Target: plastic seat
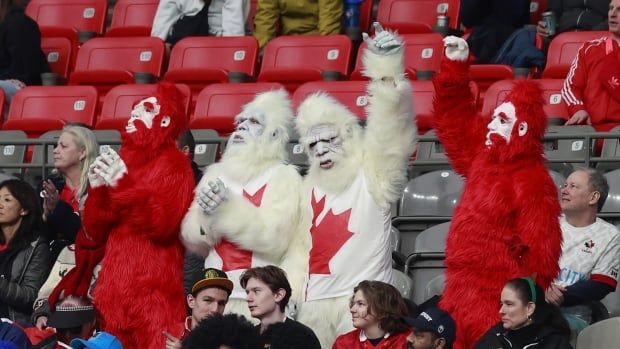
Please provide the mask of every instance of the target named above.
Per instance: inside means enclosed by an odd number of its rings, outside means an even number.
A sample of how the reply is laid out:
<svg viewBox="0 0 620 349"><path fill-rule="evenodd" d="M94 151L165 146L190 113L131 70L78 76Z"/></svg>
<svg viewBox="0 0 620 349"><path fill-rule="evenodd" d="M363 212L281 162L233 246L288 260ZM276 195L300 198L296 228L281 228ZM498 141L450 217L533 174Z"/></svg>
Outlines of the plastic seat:
<svg viewBox="0 0 620 349"><path fill-rule="evenodd" d="M209 129L193 129L191 131L195 139L194 162L201 168L214 163L217 159L220 151L223 147L223 140L215 130Z"/></svg>
<svg viewBox="0 0 620 349"><path fill-rule="evenodd" d="M344 35L312 36L301 36L281 36L273 39L264 47L261 69L258 80L262 82L281 82L291 93L304 82L324 80L324 75L327 80L336 80L349 75L352 47L352 41Z"/></svg>
<svg viewBox="0 0 620 349"><path fill-rule="evenodd" d="M620 328L620 317L613 317L593 324L587 327L578 334L576 349L599 348L616 348L620 342L620 331L617 330Z"/></svg>
<svg viewBox="0 0 620 349"><path fill-rule="evenodd" d="M141 36L145 37L150 35L154 17L160 0L117 0L114 7L110 26L106 32L106 36Z"/></svg>
<svg viewBox="0 0 620 349"><path fill-rule="evenodd" d="M437 20L437 15L447 15L449 18L449 24L450 28L458 28L459 22L459 18L460 0L380 0L377 13L377 21L381 23L384 27L397 30L401 33L430 33Z"/></svg>
<svg viewBox="0 0 620 349"><path fill-rule="evenodd" d="M36 185L41 182L43 178L47 178L53 169L53 151L62 131L63 130L51 130L40 135L39 139L48 141L47 148L44 155L44 145L37 145L33 147L32 157L31 162L32 164L42 166L40 167L29 168L25 170L24 179L31 184ZM45 167L45 172L43 172L43 164Z"/></svg>
<svg viewBox="0 0 620 349"><path fill-rule="evenodd" d="M99 145L99 153L103 152L103 147L108 146L118 152L120 148L121 142L121 135L119 131L115 130L92 130Z"/></svg>
<svg viewBox="0 0 620 349"><path fill-rule="evenodd" d="M609 193L604 205L601 210L601 213L620 213L620 170L614 170L604 174L608 182L609 186Z"/></svg>
<svg viewBox="0 0 620 349"><path fill-rule="evenodd" d="M434 296L441 296L445 287L445 274L442 272L441 274L436 276L429 281L426 285L424 296L425 300L432 298Z"/></svg>
<svg viewBox="0 0 620 349"><path fill-rule="evenodd" d="M57 74L65 80L68 76L71 65L73 50L72 42L67 37L41 37L41 46L42 50L46 56L47 60L52 72Z"/></svg>
<svg viewBox="0 0 620 349"><path fill-rule="evenodd" d="M423 135L426 137L434 137L434 139L429 141L425 140L419 140L414 161L413 162L412 174L417 175L425 172L441 170L447 170L452 169L450 165L443 146L437 138L434 130L429 130ZM424 163L428 161L437 162L442 162L440 163Z"/></svg>
<svg viewBox="0 0 620 349"><path fill-rule="evenodd" d="M437 170L416 177L410 180L403 191L400 201L399 208L399 216L452 216L454 210L462 193L464 185L463 179L457 174L451 170Z"/></svg>
<svg viewBox="0 0 620 349"><path fill-rule="evenodd" d="M542 74L542 78L565 78L569 70L570 66L584 42L601 38L608 36L610 32L602 31L582 31L578 32L565 32L560 34L553 38L549 46L545 68Z"/></svg>
<svg viewBox="0 0 620 349"><path fill-rule="evenodd" d="M100 35L103 34L108 5L108 0L30 0L26 8L26 14L35 20L43 32L49 27L69 28L84 32L92 32Z"/></svg>
<svg viewBox="0 0 620 349"><path fill-rule="evenodd" d="M443 51L443 39L441 35L433 33L427 34L404 34L400 36L404 39L405 49L405 70L409 79L416 80L419 71L425 71L434 72L439 71L440 64ZM361 73L363 68L362 57L367 44L363 43L359 46L355 67L350 77L351 80L359 80L366 79Z"/></svg>
<svg viewBox="0 0 620 349"><path fill-rule="evenodd" d="M255 79L257 62L259 48L257 40L252 36L243 36L241 37L190 37L182 39L173 47L167 72L163 78L171 82L187 84L191 89L194 103L199 92L208 84L229 82L229 72L231 80L241 79L245 81Z"/></svg>
<svg viewBox="0 0 620 349"><path fill-rule="evenodd" d="M315 82L309 82L302 85L295 91L292 98L293 106L295 109L310 95L320 91L327 93L338 101L343 104L361 120L365 120L366 116L365 109L368 104L367 87L368 81L317 81Z"/></svg>
<svg viewBox="0 0 620 349"><path fill-rule="evenodd" d="M615 290L617 291L612 292L602 299L601 303L602 302L608 310L610 317L613 317L620 316L620 290Z"/></svg>
<svg viewBox="0 0 620 349"><path fill-rule="evenodd" d="M480 91L481 98L483 97L489 87L494 83L501 80L509 79L513 79L514 75L513 67L501 64L472 64L469 69L469 76L477 85Z"/></svg>
<svg viewBox="0 0 620 349"><path fill-rule="evenodd" d="M616 161L609 162L607 161L603 162L599 162L595 165L597 169L603 171L612 170L620 168L620 145L619 140L620 136L615 138L607 138L603 140L603 144L601 152L601 158L605 160L618 160ZM620 134L620 126L616 126L609 131L611 133L615 133Z"/></svg>
<svg viewBox="0 0 620 349"><path fill-rule="evenodd" d="M104 99L100 115L95 126L96 129L111 129L120 131L124 131L134 105L139 101L143 99L154 95L157 90L157 84L145 84L141 85L131 84L126 85L119 85L114 87L107 93ZM177 85L185 99L184 105L186 114L189 119L189 111L190 91L188 86L184 85Z"/></svg>
<svg viewBox="0 0 620 349"><path fill-rule="evenodd" d="M23 130L31 137L37 137L46 131L62 129L66 122L79 122L91 127L94 123L97 98L97 92L95 88L90 86L30 86L22 89L13 96L7 120L3 126L4 130Z"/></svg>
<svg viewBox="0 0 620 349"><path fill-rule="evenodd" d="M208 86L199 93L194 113L190 121L190 129L212 129L217 131L221 135L225 136L231 133L234 129L234 118L241 110L241 106L248 103L254 98L257 93L283 88L283 85L276 83L249 83L245 84L213 84Z"/></svg>
<svg viewBox="0 0 620 349"><path fill-rule="evenodd" d="M164 61L165 49L164 43L161 39L153 37L125 37L113 38L104 37L89 40L79 50L74 70L69 77L69 85L94 85L98 90L102 98L109 89L116 85L134 83L134 73L145 73L155 78L161 76Z"/></svg>
<svg viewBox="0 0 620 349"><path fill-rule="evenodd" d="M5 94L3 89L0 89L0 116L3 116L1 117L0 118L0 128L1 128L4 118L5 99Z"/></svg>
<svg viewBox="0 0 620 349"><path fill-rule="evenodd" d="M0 173L2 173L18 177L21 175L21 168L9 168L1 167L2 165L13 164L19 164L24 162L24 158L27 146L26 145L4 144L0 144ZM28 138L25 132L17 130L12 131L8 131L0 131L0 138L2 141L19 140L25 140Z"/></svg>
<svg viewBox="0 0 620 349"><path fill-rule="evenodd" d="M531 22L532 24L536 24L541 20L542 14L543 12L547 11L547 6L548 0L534 0L530 1L530 12Z"/></svg>
<svg viewBox="0 0 620 349"><path fill-rule="evenodd" d="M549 175L554 183L555 187L558 192L558 197L560 201L561 198L561 191L564 186L566 179L566 177L557 171L549 170Z"/></svg>
<svg viewBox="0 0 620 349"><path fill-rule="evenodd" d="M583 137L589 133L594 133L595 129L591 126L587 125L572 125L570 126L550 126L547 128L546 135L561 134L574 134L577 136L565 139L547 140L543 141L543 146L545 155L548 161L547 167L552 170L567 175L571 172L574 166L584 166L587 154L591 151L593 144L588 144Z"/></svg>
<svg viewBox="0 0 620 349"><path fill-rule="evenodd" d="M403 298L408 299L411 297L412 290L414 283L412 279L402 271L395 269L392 270L393 276L391 285L395 287L401 294Z"/></svg>

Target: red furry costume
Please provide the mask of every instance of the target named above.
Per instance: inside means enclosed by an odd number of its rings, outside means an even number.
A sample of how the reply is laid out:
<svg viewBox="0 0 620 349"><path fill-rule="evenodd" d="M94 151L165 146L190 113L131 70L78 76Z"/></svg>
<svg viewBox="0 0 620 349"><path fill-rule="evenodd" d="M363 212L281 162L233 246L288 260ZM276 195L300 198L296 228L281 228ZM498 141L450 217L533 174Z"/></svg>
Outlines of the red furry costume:
<svg viewBox="0 0 620 349"><path fill-rule="evenodd" d="M548 174L540 140L544 134L547 120L542 108L543 102L539 88L533 81L517 81L512 91L505 99L512 104L516 120L507 140L495 134L485 137L492 128L490 115L478 116L469 84L467 61L443 59L440 73L434 80L436 92L434 126L454 169L466 179L464 191L452 221L446 247L446 285L440 304L456 320L457 336L454 349L471 349L481 335L499 320L498 307L502 287L508 279L537 273L537 283L545 290L558 273L558 261L561 251L561 232L558 219L560 211L555 187ZM502 118L501 125L505 124L504 114L496 111L493 118ZM464 43L464 54L467 58L467 49Z"/></svg>
<svg viewBox="0 0 620 349"><path fill-rule="evenodd" d="M183 282L183 260L184 250L179 239L180 223L192 199L194 182L189 160L177 149L175 141L186 126L187 120L180 102L182 98L174 85L161 84L155 97L141 101L133 111L126 130L122 136L123 143L118 161L122 169L115 178L104 179L105 170L98 169L89 173L91 187L85 206L84 219L85 237L76 242L76 267L73 275L69 274L57 288L54 294L81 294L84 283L89 283L92 264L105 245L105 254L94 294L94 302L101 316L102 329L115 335L122 343L125 349L142 348L165 348L165 339L161 332L181 333L185 310ZM149 113L150 124L142 121L139 115ZM110 163L94 162L103 168L114 168Z"/></svg>

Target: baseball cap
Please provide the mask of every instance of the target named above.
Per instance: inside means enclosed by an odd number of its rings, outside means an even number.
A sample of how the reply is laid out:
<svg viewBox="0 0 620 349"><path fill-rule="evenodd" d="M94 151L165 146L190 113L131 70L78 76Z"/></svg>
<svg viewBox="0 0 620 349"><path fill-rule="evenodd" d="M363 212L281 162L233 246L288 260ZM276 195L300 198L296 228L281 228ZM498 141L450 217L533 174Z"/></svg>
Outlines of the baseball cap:
<svg viewBox="0 0 620 349"><path fill-rule="evenodd" d="M456 331L456 326L454 321L448 313L436 307L431 307L426 309L416 318L405 317L404 320L407 324L422 332L433 332L439 336L445 338L447 348L451 348L455 339Z"/></svg>
<svg viewBox="0 0 620 349"><path fill-rule="evenodd" d="M228 294L232 293L233 287L233 282L229 280L226 274L222 271L218 269L212 268L206 268L203 273L203 278L196 282L191 289L191 293L194 294L208 287L220 287L228 291Z"/></svg>
<svg viewBox="0 0 620 349"><path fill-rule="evenodd" d="M77 338L72 340L70 344L73 349L80 349L84 348L95 349L123 349L122 345L118 339L112 335L106 332L101 331L97 333L92 337L88 340L81 339Z"/></svg>
<svg viewBox="0 0 620 349"><path fill-rule="evenodd" d="M83 306L64 306L58 305L56 309L50 316L47 323L50 326L59 329L66 329L78 327L93 320L95 316L95 311L93 305Z"/></svg>

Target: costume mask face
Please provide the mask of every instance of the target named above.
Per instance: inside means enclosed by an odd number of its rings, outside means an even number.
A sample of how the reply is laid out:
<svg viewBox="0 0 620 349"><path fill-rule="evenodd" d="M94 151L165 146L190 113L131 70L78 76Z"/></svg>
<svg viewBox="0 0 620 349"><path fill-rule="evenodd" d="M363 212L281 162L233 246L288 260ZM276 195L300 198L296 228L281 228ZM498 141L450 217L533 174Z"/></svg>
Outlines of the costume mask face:
<svg viewBox="0 0 620 349"><path fill-rule="evenodd" d="M488 125L489 132L487 133L485 145L489 147L494 144L491 138L491 136L495 135L503 138L507 144L510 142L511 135L516 119L516 114L514 105L508 101L498 106L494 111L491 121Z"/></svg>
<svg viewBox="0 0 620 349"><path fill-rule="evenodd" d="M126 129L126 133L132 133L137 131L135 124L134 124L136 120L140 120L148 129L151 129L153 125L153 119L158 115L160 110L160 106L156 97L149 97L139 102L133 109L131 113L131 116L127 124ZM164 125L162 119L162 127L166 127L168 125Z"/></svg>
<svg viewBox="0 0 620 349"><path fill-rule="evenodd" d="M305 143L308 145L310 153L314 160L319 162L321 168L326 169L330 169L337 160L337 158L343 154L343 139L338 129L334 125L328 124L322 124L312 127L307 133Z"/></svg>
<svg viewBox="0 0 620 349"><path fill-rule="evenodd" d="M263 110L254 108L250 108L243 111L236 119L236 128L230 138L232 144L243 144L253 139L257 139L264 133L265 115Z"/></svg>

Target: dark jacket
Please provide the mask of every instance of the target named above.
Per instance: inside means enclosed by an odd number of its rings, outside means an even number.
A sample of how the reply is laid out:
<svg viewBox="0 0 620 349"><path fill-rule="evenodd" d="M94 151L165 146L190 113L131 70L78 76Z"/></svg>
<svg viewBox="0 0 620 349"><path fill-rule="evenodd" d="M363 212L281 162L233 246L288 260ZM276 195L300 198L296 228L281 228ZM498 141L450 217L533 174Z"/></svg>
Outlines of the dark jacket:
<svg viewBox="0 0 620 349"><path fill-rule="evenodd" d="M607 30L608 11L610 0L549 0L548 5L549 10L555 13L557 24L557 33L568 31L579 30Z"/></svg>
<svg viewBox="0 0 620 349"><path fill-rule="evenodd" d="M23 249L15 256L11 270L10 280L6 278L0 278L0 301L8 305L9 316L11 320L23 326L29 326L34 301L35 301L39 290L47 278L50 271L51 262L50 253L47 243L42 238L38 238Z"/></svg>
<svg viewBox="0 0 620 349"><path fill-rule="evenodd" d="M541 327L537 325L530 325L517 330L505 330L500 322L484 334L473 349L573 349L569 342L569 337L550 327Z"/></svg>
<svg viewBox="0 0 620 349"><path fill-rule="evenodd" d="M37 23L32 19L24 14L23 9L14 6L6 15L3 22L0 25L0 80L12 79L16 79L21 81L27 85L37 85L41 84L41 73L51 71L44 54L41 49L41 35Z"/></svg>
<svg viewBox="0 0 620 349"><path fill-rule="evenodd" d="M273 324L268 327L261 335L261 348L280 349L321 349L320 342L312 330L308 327L288 317L284 322ZM257 330L261 327L260 326L257 326Z"/></svg>

